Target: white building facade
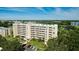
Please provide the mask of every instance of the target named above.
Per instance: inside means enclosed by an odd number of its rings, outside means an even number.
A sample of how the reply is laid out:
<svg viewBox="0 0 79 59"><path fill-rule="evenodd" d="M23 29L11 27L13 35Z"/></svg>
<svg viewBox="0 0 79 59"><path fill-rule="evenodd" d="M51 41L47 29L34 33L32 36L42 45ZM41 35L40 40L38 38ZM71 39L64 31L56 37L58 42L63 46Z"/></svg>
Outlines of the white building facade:
<svg viewBox="0 0 79 59"><path fill-rule="evenodd" d="M4 36L4 38L7 34L7 28L3 27L0 27L0 35Z"/></svg>
<svg viewBox="0 0 79 59"><path fill-rule="evenodd" d="M13 32L14 38L16 36L20 36L26 39L30 39L34 38L43 40L47 41L48 39L55 38L57 37L58 29L58 25L56 24L52 25L44 24L39 24L31 22L29 22L25 24L26 23L15 22L13 25Z"/></svg>
<svg viewBox="0 0 79 59"><path fill-rule="evenodd" d="M8 35L12 35L11 30L11 28L0 27L0 35L4 36L4 37Z"/></svg>
<svg viewBox="0 0 79 59"><path fill-rule="evenodd" d="M71 22L71 25L74 26L79 26L79 22Z"/></svg>

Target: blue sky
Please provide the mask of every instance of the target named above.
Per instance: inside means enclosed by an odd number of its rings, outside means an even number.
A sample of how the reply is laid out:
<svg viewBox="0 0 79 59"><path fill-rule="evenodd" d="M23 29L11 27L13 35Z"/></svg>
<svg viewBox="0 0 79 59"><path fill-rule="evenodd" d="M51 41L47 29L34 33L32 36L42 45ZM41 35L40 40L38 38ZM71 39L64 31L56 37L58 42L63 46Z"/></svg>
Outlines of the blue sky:
<svg viewBox="0 0 79 59"><path fill-rule="evenodd" d="M3 20L79 20L79 8L77 7L0 7L0 19Z"/></svg>

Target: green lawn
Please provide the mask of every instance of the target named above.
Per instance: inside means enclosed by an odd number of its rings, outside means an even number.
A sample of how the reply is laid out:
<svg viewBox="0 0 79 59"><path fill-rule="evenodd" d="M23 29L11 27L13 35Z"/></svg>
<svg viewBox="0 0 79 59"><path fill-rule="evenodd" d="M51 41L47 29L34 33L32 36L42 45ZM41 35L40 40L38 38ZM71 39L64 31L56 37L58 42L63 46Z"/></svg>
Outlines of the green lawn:
<svg viewBox="0 0 79 59"><path fill-rule="evenodd" d="M42 51L46 49L46 47L43 41L39 41L38 39L33 39L29 42L27 43L30 44L34 46L39 50L37 51Z"/></svg>

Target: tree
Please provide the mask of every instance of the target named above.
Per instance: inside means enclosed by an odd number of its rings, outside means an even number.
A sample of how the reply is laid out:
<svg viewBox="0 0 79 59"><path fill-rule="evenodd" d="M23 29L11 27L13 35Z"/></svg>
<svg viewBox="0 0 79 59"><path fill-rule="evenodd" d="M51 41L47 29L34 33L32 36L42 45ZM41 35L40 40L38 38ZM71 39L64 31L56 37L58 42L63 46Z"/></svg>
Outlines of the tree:
<svg viewBox="0 0 79 59"><path fill-rule="evenodd" d="M2 44L3 46L6 41L6 39L0 35L0 47L2 47Z"/></svg>
<svg viewBox="0 0 79 59"><path fill-rule="evenodd" d="M49 50L56 51L79 51L79 27L73 26L75 27L72 26L70 27L68 27L70 28L66 30L62 27L59 29L58 38L49 40L47 44L48 46L46 50L51 51Z"/></svg>
<svg viewBox="0 0 79 59"><path fill-rule="evenodd" d="M47 47L48 46L46 50L49 51L56 51L58 47L58 43L56 39L49 39L47 43Z"/></svg>
<svg viewBox="0 0 79 59"><path fill-rule="evenodd" d="M10 37L6 38L5 36L5 38L1 36L0 35L1 40L0 38L0 47L4 48L3 49L3 51L17 51L22 49L21 44L19 41L19 39L15 37L14 39L14 37Z"/></svg>
<svg viewBox="0 0 79 59"><path fill-rule="evenodd" d="M70 37L68 47L70 51L79 51L79 27L75 27L74 30L70 30Z"/></svg>

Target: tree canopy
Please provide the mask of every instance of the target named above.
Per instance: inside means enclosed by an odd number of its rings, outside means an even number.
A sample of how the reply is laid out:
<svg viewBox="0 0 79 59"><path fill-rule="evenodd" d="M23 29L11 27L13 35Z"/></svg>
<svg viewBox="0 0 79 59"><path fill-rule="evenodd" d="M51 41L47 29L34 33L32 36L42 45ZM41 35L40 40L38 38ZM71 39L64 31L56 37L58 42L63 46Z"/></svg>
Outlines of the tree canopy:
<svg viewBox="0 0 79 59"><path fill-rule="evenodd" d="M4 48L3 49L3 51L17 51L21 49L21 43L20 43L18 38L10 37L7 38L5 37L0 36L0 47Z"/></svg>
<svg viewBox="0 0 79 59"><path fill-rule="evenodd" d="M61 30L60 28L58 35L58 38L54 39L50 39L47 44L48 44L48 46L46 50L51 51L51 50L54 51L79 51L79 27L77 26L78 27L74 26L76 27L71 26L71 27L68 28L70 29L64 29L63 26Z"/></svg>

